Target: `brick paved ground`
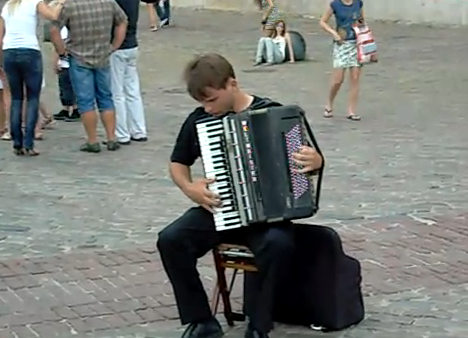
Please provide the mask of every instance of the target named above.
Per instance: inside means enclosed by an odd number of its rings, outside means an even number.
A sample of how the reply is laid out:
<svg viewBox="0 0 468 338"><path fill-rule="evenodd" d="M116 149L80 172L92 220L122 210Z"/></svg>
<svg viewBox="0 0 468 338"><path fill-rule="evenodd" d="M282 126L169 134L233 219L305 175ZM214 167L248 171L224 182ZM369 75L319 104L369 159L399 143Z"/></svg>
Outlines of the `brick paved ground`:
<svg viewBox="0 0 468 338"><path fill-rule="evenodd" d="M312 221L334 226L342 236L348 253L360 259L363 264L367 311L367 319L355 329L328 335L334 337L466 337L468 333L468 252L467 148L466 85L468 66L457 62L468 50L462 43L466 29L440 29L418 26L397 26L374 23L381 54L381 64L365 69L360 110L363 120L354 124L341 117L345 112L345 92L339 97L333 121L320 118L329 76L329 38L318 32L317 23L294 18L293 26L305 33L312 61L272 68L262 72L251 72L252 49L258 36L256 16L217 12L176 10L177 27L152 34L146 31L146 15L142 12L140 65L150 140L147 144L127 147L114 154L104 152L96 156L79 153L78 146L83 139L81 125L74 123L60 123L39 146L43 154L34 160L13 157L7 142L0 145L0 337L175 337L180 335L171 291L154 248L157 231L190 205L171 183L167 174L167 158L179 124L194 104L184 93L180 78L181 67L192 54L206 49L222 52L234 62L241 82L247 89L291 103L298 103L305 108L327 159L321 213ZM207 255L200 264L203 279L209 290L215 281L210 259ZM50 106L57 110L55 81L49 68L45 97ZM310 331L280 326L274 336L315 337ZM232 337L241 336L240 328L229 331Z"/></svg>

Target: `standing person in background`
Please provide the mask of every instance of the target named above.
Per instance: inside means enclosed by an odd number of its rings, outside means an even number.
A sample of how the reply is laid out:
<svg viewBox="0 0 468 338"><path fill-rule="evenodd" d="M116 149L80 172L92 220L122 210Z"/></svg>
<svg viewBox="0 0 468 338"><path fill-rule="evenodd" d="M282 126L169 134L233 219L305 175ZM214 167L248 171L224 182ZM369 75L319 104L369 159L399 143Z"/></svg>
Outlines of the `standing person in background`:
<svg viewBox="0 0 468 338"><path fill-rule="evenodd" d="M147 8L149 17L150 25L150 31L157 31L161 27L165 27L169 26L170 22L170 0L142 0L147 4ZM156 18L156 13L160 22L158 23Z"/></svg>
<svg viewBox="0 0 468 338"><path fill-rule="evenodd" d="M361 66L358 61L357 54L357 46L355 33L353 29L353 25L358 22L364 20L363 0L333 0L327 7L320 21L320 27L333 36L333 68L332 81L327 104L325 108L324 117L329 118L333 117L333 104L344 80L345 71L349 69L350 81L350 89L347 119L354 121L358 121L362 118L355 113L357 104L359 89L359 82L361 71ZM336 29L331 28L328 22L332 15L335 15Z"/></svg>
<svg viewBox="0 0 468 338"><path fill-rule="evenodd" d="M125 145L130 144L130 141L141 142L147 141L146 125L143 104L140 91L140 84L137 67L138 48L137 33L137 28L139 16L139 2L132 0L116 0L127 16L128 20L128 24L125 38L120 48L111 54L111 87L116 113L116 138L119 143Z"/></svg>
<svg viewBox="0 0 468 338"><path fill-rule="evenodd" d="M162 27L166 27L170 25L170 17L171 13L170 4L170 0L160 0L155 3L154 4L155 9L160 21L159 26Z"/></svg>
<svg viewBox="0 0 468 338"><path fill-rule="evenodd" d="M50 28L51 40L60 59L68 61L70 65L69 72L79 111L87 136L87 142L80 147L80 151L98 154L101 150L97 135L97 116L95 106L96 104L105 129L107 140L107 150L114 151L121 147L115 139L115 113L110 84L110 55L120 47L125 38L127 23L127 18L124 12L114 0L74 0L66 3L60 16ZM65 45L60 35L60 29L66 25L69 31L69 38Z"/></svg>
<svg viewBox="0 0 468 338"><path fill-rule="evenodd" d="M146 3L146 6L149 18L150 27L150 31L157 31L158 29L159 23L157 22L156 15L156 8L159 0L142 0L142 2Z"/></svg>
<svg viewBox="0 0 468 338"><path fill-rule="evenodd" d="M261 20L262 27L263 33L264 31L265 36L270 37L274 34L276 22L281 19L281 14L278 8L274 2L274 0L254 0L255 4L257 5L259 9L263 11L262 22Z"/></svg>
<svg viewBox="0 0 468 338"><path fill-rule="evenodd" d="M70 78L69 69L70 65L67 59L61 60L56 52L54 52L53 59L53 68L58 78L59 95L62 107L59 113L53 115L55 120L76 121L80 120L80 115L77 108L76 104L75 95L72 86ZM66 26L63 26L60 31L60 35L65 44L68 37L68 30Z"/></svg>
<svg viewBox="0 0 468 338"><path fill-rule="evenodd" d="M58 1L56 6L50 8L43 0L8 0L2 10L0 24L0 43L2 50L5 72L8 79L11 94L10 127L15 155L24 155L35 156L40 154L34 148L35 127L38 119L40 95L43 78L42 57L37 36L37 13L49 20L55 20L61 12L65 0ZM24 95L24 88L26 88L26 123L24 136L22 129L22 110Z"/></svg>

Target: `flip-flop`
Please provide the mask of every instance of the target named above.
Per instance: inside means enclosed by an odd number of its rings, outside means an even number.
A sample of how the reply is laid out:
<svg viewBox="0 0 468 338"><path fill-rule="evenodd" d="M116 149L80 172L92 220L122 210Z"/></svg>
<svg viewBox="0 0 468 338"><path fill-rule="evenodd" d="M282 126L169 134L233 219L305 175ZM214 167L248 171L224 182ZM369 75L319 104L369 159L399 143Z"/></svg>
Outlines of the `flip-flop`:
<svg viewBox="0 0 468 338"><path fill-rule="evenodd" d="M38 156L40 153L37 151L33 149L26 149L25 151L25 155L32 157Z"/></svg>
<svg viewBox="0 0 468 338"><path fill-rule="evenodd" d="M353 114L349 115L346 118L352 121L360 121L361 119L361 117L357 115Z"/></svg>
<svg viewBox="0 0 468 338"><path fill-rule="evenodd" d="M329 118L333 117L333 111L332 109L328 109L326 107L323 115L325 118Z"/></svg>
<svg viewBox="0 0 468 338"><path fill-rule="evenodd" d="M11 139L11 135L9 131L7 130L0 136L0 140L6 141L10 141Z"/></svg>

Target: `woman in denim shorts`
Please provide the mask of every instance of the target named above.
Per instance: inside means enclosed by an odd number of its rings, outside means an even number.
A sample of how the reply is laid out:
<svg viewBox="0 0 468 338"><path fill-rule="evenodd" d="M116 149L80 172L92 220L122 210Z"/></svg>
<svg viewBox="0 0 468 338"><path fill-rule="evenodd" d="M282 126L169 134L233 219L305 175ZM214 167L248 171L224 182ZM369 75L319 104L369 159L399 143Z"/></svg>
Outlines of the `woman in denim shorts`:
<svg viewBox="0 0 468 338"><path fill-rule="evenodd" d="M278 22L281 18L281 14L274 0L254 0L255 4L259 7L259 9L263 11L262 22L262 29L266 37L270 37L274 35L276 22Z"/></svg>

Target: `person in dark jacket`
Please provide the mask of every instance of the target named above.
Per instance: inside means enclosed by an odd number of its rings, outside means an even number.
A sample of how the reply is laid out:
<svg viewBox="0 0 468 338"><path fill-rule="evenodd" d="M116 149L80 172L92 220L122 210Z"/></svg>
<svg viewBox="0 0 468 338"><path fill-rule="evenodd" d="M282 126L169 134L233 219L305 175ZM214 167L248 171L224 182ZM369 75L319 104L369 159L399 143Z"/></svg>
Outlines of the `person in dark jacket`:
<svg viewBox="0 0 468 338"><path fill-rule="evenodd" d="M120 144L127 145L132 141L137 142L147 142L147 132L143 101L141 96L140 81L137 66L138 53L139 53L137 33L137 28L139 17L139 2L131 0L115 0L127 15L128 23L125 38L119 48L113 52L110 58L111 89L116 113L116 124L115 135L117 140Z"/></svg>
<svg viewBox="0 0 468 338"><path fill-rule="evenodd" d="M191 169L201 152L196 130L196 121L211 116L220 118L230 113L238 113L246 109L258 109L282 105L271 100L246 93L240 88L232 66L224 57L218 54L207 54L195 58L187 65L184 76L189 94L201 104L187 117L180 130L170 160L170 173L174 182L186 196L199 206L190 209L160 232L157 244L164 266L173 287L182 324L188 324L183 338L217 338L223 335L220 325L211 313L209 303L196 269L196 260L224 241L245 243L255 255L260 281L255 304L246 333L246 338L266 338L272 327L272 308L274 296L282 281L294 250L292 227L288 222L280 222L263 227L259 226L216 232L212 213L221 205L220 197L209 190L207 185L214 182L208 178L192 179ZM300 152L294 155L303 172L311 172L322 167L323 158L311 147L304 147Z"/></svg>

